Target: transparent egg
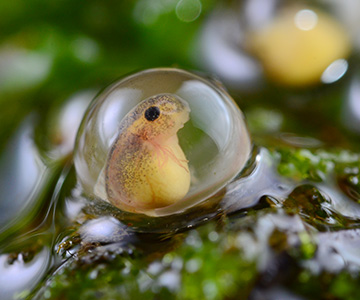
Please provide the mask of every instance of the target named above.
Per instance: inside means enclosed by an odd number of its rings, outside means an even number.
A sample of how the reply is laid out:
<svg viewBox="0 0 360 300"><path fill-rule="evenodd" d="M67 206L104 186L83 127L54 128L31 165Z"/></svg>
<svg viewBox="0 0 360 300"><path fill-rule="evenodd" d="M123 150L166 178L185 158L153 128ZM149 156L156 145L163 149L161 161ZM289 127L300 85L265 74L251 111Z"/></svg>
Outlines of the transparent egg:
<svg viewBox="0 0 360 300"><path fill-rule="evenodd" d="M230 96L217 84L192 73L177 69L163 68L148 70L133 74L116 82L101 92L93 101L86 112L78 133L74 155L74 162L78 180L86 196L108 202L124 211L152 216L165 216L180 213L199 204L215 195L235 178L244 167L250 156L252 146L249 134L242 114Z"/></svg>

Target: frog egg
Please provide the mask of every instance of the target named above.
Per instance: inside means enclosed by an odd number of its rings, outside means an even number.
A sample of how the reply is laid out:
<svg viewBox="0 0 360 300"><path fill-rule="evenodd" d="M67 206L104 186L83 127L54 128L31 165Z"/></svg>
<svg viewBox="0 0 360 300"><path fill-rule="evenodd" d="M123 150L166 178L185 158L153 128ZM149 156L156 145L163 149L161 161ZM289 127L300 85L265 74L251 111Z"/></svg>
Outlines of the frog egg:
<svg viewBox="0 0 360 300"><path fill-rule="evenodd" d="M266 73L275 81L281 84L290 86L299 87L321 83L331 83L342 77L347 69L347 59L351 52L351 42L345 27L332 16L320 10L307 7L299 7L295 6L285 8L279 11L272 21L264 27L249 34L248 41L248 45L254 53L262 62Z"/></svg>
<svg viewBox="0 0 360 300"><path fill-rule="evenodd" d="M85 194L91 198L98 199L111 203L124 211L146 214L152 216L164 216L184 212L189 208L195 206L212 197L225 187L241 172L250 156L251 148L251 140L242 114L232 99L218 84L186 71L168 68L146 70L126 77L114 83L99 94L90 105L84 117L78 133L74 155L74 162L78 180ZM189 119L177 133L179 144L188 162L188 169L190 173L190 187L185 196L177 201L168 205L154 207L137 205L136 201L125 205L117 205L108 195L107 186L109 179L106 174L110 153L114 151L122 120L127 117L129 112L134 116L134 109L147 99L156 97L160 95L172 95L189 106ZM128 154L129 158L127 162L129 168L136 163L137 158ZM127 182L121 184L131 184L132 178L127 178ZM136 128L128 127L136 133Z"/></svg>
<svg viewBox="0 0 360 300"><path fill-rule="evenodd" d="M315 1L257 0L248 0L242 1L236 0L220 6L213 11L204 23L194 48L194 61L204 69L216 74L233 90L253 92L263 88L267 81L280 85L292 88L305 88L323 84L331 84L342 78L349 68L350 56L360 44L360 40L358 32L359 24L359 4L354 1L333 1L319 0Z"/></svg>

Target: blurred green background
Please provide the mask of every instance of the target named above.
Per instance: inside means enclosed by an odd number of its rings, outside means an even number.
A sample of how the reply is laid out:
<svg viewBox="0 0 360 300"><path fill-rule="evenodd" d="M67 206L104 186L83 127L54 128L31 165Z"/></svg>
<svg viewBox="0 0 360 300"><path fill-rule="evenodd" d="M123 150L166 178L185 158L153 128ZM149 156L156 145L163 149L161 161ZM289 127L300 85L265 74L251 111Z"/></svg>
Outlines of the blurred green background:
<svg viewBox="0 0 360 300"><path fill-rule="evenodd" d="M62 102L76 92L86 89L97 89L102 88L121 76L132 71L161 66L179 66L190 69L194 67L190 54L193 42L200 24L215 4L215 0L195 1L160 0L114 1L80 1L58 0L53 1L35 0L27 1L15 0L0 2L0 150L17 126L31 111L38 111L40 116L51 107Z"/></svg>

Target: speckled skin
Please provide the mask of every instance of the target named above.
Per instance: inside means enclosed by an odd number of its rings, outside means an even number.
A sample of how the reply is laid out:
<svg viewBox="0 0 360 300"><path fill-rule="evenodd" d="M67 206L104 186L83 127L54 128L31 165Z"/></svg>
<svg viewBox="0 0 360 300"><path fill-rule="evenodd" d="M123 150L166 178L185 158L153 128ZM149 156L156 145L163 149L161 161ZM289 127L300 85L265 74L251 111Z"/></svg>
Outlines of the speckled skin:
<svg viewBox="0 0 360 300"><path fill-rule="evenodd" d="M143 101L130 111L121 122L119 128L119 133L110 151L105 172L106 191L110 202L119 208L134 212L145 209L152 209L169 205L182 199L188 191L190 186L190 174L186 158L178 142L177 131L188 121L190 109L185 101L172 94L160 94ZM145 111L154 106L160 109L160 116L152 121L145 119Z"/></svg>

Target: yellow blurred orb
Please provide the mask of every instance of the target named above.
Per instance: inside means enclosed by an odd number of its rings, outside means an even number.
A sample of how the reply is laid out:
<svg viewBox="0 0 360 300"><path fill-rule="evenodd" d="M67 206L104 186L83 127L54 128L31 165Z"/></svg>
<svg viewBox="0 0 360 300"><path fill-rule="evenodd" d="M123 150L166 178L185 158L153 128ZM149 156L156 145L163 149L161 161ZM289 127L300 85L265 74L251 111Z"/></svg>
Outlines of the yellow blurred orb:
<svg viewBox="0 0 360 300"><path fill-rule="evenodd" d="M334 61L347 58L351 51L351 45L349 36L341 24L328 14L312 9L288 9L284 10L269 24L265 27L261 29L251 33L248 40L250 48L261 61L265 71L271 79L281 84L298 87L306 86L320 83L322 74Z"/></svg>

